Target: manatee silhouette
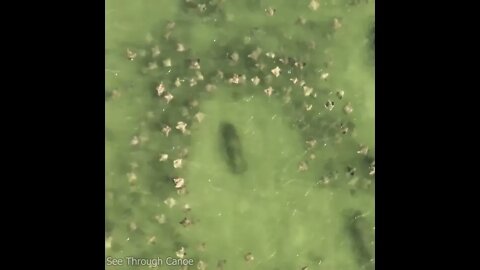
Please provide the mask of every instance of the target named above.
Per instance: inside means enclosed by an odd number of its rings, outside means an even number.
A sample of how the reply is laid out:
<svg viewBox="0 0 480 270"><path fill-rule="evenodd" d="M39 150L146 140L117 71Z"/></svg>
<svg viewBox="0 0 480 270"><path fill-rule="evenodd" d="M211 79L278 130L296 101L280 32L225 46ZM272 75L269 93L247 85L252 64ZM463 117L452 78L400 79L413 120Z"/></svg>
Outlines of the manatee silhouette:
<svg viewBox="0 0 480 270"><path fill-rule="evenodd" d="M243 151L240 139L236 130L233 124L224 122L220 124L220 133L221 147L226 159L226 163L227 163L232 173L236 174L240 174L244 173L247 169L247 164L243 154Z"/></svg>

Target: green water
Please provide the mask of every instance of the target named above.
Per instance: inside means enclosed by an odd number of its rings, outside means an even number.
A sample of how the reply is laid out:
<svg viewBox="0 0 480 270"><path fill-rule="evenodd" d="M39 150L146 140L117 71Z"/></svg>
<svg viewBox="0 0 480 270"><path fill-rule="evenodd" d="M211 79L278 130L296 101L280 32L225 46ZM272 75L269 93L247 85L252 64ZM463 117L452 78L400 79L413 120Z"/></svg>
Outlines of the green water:
<svg viewBox="0 0 480 270"><path fill-rule="evenodd" d="M137 0L106 0L106 255L112 258L162 258L162 269L372 269L374 265L374 192L375 180L372 166L375 156L374 129L374 70L371 34L374 18L374 1L321 1L317 10L309 9L309 1L252 1L215 0L208 1ZM189 267L169 266L164 262L168 257L193 259L194 265ZM235 130L234 138L222 138L221 123L229 123ZM147 266L126 265L121 266L106 265L107 269L151 269ZM200 59L200 69L189 68L194 59ZM245 78L245 82L232 83L235 74ZM156 88L161 82L166 90L159 96ZM258 48L262 49L257 58L247 56ZM276 10L272 16L266 15L269 7ZM251 81L254 77L261 79L257 85ZM186 49L178 52L179 43ZM169 58L171 66L163 64ZM281 72L275 77L277 66ZM168 94L174 98L167 102Z"/></svg>

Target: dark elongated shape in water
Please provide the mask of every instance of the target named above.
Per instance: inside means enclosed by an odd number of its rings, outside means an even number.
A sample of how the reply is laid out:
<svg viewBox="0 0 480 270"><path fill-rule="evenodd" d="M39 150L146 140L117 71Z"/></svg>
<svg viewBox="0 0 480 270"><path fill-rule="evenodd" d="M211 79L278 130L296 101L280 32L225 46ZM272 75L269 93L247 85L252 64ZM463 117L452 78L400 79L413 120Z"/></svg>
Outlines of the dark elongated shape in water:
<svg viewBox="0 0 480 270"><path fill-rule="evenodd" d="M361 265L361 269L375 269L374 256L374 232L373 228L366 219L362 215L361 211L351 211L347 216L347 230L352 240L353 246L355 250L359 264Z"/></svg>
<svg viewBox="0 0 480 270"><path fill-rule="evenodd" d="M232 172L236 174L240 174L244 173L247 169L247 164L243 154L243 151L240 139L237 133L236 129L233 124L224 122L220 124L220 132L221 146L226 158L226 162Z"/></svg>

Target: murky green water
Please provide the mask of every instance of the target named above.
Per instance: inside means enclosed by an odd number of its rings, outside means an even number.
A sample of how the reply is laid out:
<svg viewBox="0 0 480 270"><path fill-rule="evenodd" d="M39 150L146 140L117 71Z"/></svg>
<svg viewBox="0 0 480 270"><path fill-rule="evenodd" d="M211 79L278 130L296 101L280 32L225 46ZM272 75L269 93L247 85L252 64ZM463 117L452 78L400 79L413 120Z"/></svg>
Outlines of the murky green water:
<svg viewBox="0 0 480 270"><path fill-rule="evenodd" d="M106 249L108 269L151 269L147 266L129 265L126 257L161 260L160 269L308 269L372 269L374 265L374 164L375 154L374 131L374 70L371 34L374 18L374 1L317 1L286 1L240 1L106 0ZM190 267L167 265L168 257L194 260ZM111 266L112 258L123 259L122 266Z"/></svg>

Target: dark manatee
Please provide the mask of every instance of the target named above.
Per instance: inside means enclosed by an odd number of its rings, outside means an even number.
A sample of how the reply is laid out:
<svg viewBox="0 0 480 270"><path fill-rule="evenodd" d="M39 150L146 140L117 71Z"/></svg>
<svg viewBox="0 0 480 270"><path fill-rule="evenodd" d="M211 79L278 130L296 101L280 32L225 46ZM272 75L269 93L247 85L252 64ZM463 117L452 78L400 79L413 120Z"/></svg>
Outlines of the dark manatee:
<svg viewBox="0 0 480 270"><path fill-rule="evenodd" d="M105 218L105 231L106 237L108 234L109 236L112 231L114 227L113 225L114 225L112 221L106 217Z"/></svg>
<svg viewBox="0 0 480 270"><path fill-rule="evenodd" d="M240 174L244 173L247 169L247 165L243 153L241 142L239 137L237 131L234 126L230 123L224 122L220 124L220 137L222 152L224 153L225 159L232 173L236 174Z"/></svg>
<svg viewBox="0 0 480 270"><path fill-rule="evenodd" d="M369 39L371 51L373 55L373 59L375 59L375 20L373 20L369 35Z"/></svg>
<svg viewBox="0 0 480 270"><path fill-rule="evenodd" d="M375 25L373 26L372 35L372 46L375 51Z"/></svg>
<svg viewBox="0 0 480 270"><path fill-rule="evenodd" d="M105 101L107 101L111 99L113 95L112 91L110 91L106 89L105 90Z"/></svg>
<svg viewBox="0 0 480 270"><path fill-rule="evenodd" d="M352 245L360 265L361 269L365 269L372 270L375 268L374 257L375 248L374 241L374 232L373 225L370 224L369 220L367 220L360 210L350 210L346 215L346 226L347 232L351 239Z"/></svg>

